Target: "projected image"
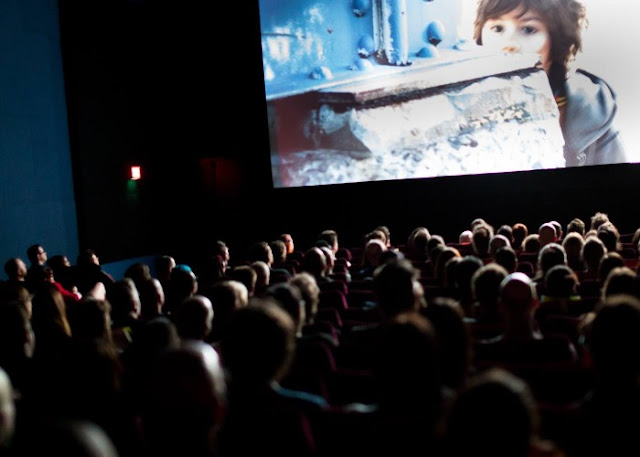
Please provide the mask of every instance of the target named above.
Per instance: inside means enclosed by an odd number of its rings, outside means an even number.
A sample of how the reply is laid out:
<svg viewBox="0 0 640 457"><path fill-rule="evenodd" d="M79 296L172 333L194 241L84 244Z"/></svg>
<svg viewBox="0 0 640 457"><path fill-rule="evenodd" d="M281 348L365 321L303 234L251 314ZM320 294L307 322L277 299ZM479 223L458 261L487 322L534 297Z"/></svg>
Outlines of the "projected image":
<svg viewBox="0 0 640 457"><path fill-rule="evenodd" d="M589 42L583 32L589 10L576 0L483 0L471 7L469 0L446 1L400 0L290 1L260 0L264 79L270 132L272 170L274 187L294 187L359 182L507 172L631 162L635 162L620 124L621 112L617 92L606 75L597 75L579 66L580 51Z"/></svg>

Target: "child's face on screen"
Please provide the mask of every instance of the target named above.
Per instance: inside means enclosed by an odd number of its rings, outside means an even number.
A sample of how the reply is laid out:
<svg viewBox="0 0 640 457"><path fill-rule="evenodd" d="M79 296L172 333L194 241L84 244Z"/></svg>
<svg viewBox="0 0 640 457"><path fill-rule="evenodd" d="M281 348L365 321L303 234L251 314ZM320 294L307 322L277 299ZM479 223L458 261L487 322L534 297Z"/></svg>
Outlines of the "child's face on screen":
<svg viewBox="0 0 640 457"><path fill-rule="evenodd" d="M551 48L551 39L549 31L541 16L533 10L526 10L519 8L498 17L487 20L482 29L482 44L493 49L511 53L536 53L540 55L542 69L548 72L551 66L550 52Z"/></svg>

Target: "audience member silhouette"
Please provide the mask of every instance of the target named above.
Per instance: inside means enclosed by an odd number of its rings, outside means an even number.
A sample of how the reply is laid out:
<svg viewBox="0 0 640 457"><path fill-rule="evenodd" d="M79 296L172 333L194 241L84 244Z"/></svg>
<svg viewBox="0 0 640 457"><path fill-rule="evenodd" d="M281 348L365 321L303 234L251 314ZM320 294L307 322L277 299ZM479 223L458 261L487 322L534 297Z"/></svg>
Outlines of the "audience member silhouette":
<svg viewBox="0 0 640 457"><path fill-rule="evenodd" d="M500 248L495 252L494 257L494 262L503 267L510 273L517 272L519 265L517 254L513 248L509 246L505 246Z"/></svg>
<svg viewBox="0 0 640 457"><path fill-rule="evenodd" d="M214 318L214 312L211 300L204 295L194 294L183 301L175 310L172 317L179 335L182 341L193 340L202 341L206 341L212 330L212 322Z"/></svg>
<svg viewBox="0 0 640 457"><path fill-rule="evenodd" d="M435 331L439 354L440 372L443 385L455 393L464 386L472 372L472 350L471 335L464 319L464 310L456 300L444 297L437 297L425 307L420 309L421 314L427 318Z"/></svg>
<svg viewBox="0 0 640 457"><path fill-rule="evenodd" d="M241 265L233 268L230 274L230 279L237 281L241 283L246 287L249 297L253 296L255 292L257 280L257 274L255 269L248 265Z"/></svg>
<svg viewBox="0 0 640 457"><path fill-rule="evenodd" d="M76 280L74 276L74 270L67 256L59 254L57 254L48 258L47 262L47 266L51 267L53 271L53 274L56 279L66 290L73 292L77 292Z"/></svg>
<svg viewBox="0 0 640 457"><path fill-rule="evenodd" d="M475 376L456 398L448 415L445 435L444 456L476 455L502 457L525 457L535 455L560 455L554 443L540 439L541 416L533 394L525 381L502 368L493 368Z"/></svg>
<svg viewBox="0 0 640 457"><path fill-rule="evenodd" d="M217 283L209 292L207 296L211 301L213 312L213 319L211 323L211 330L207 339L208 341L217 345L221 341L228 326L229 321L235 311L247 306L249 299L248 292L243 284L234 280L226 280Z"/></svg>
<svg viewBox="0 0 640 457"><path fill-rule="evenodd" d="M582 251L585 241L582 235L575 231L568 231L562 243L564 249L567 256L567 265L576 272L580 272L584 271L586 267L582 258Z"/></svg>
<svg viewBox="0 0 640 457"><path fill-rule="evenodd" d="M607 249L600 239L594 236L590 236L586 238L583 246L581 255L585 268L582 272L577 271L581 280L586 279L599 280L599 268L601 260L607 252Z"/></svg>
<svg viewBox="0 0 640 457"><path fill-rule="evenodd" d="M139 319L142 321L147 321L156 317L164 314L165 296L164 289L159 279L152 277L141 282L137 287L141 306Z"/></svg>
<svg viewBox="0 0 640 457"><path fill-rule="evenodd" d="M88 420L52 419L35 425L27 437L22 437L15 453L18 456L55 455L63 455L67 457L122 457L127 454L119 453L111 438L101 427Z"/></svg>
<svg viewBox="0 0 640 457"><path fill-rule="evenodd" d="M270 269L267 263L260 261L253 261L250 265L256 273L256 283L253 295L259 297L263 295L267 288L270 284ZM324 258L324 254L323 256L320 250L323 260Z"/></svg>
<svg viewBox="0 0 640 457"><path fill-rule="evenodd" d="M229 324L229 329L220 345L222 360L229 374L229 397L227 416L219 432L220 456L252 455L256 453L285 456L316 456L316 446L310 420L328 405L318 397L282 388L278 383L288 372L295 350L294 324L289 314L270 299L252 299L248 306L235 312Z"/></svg>
<svg viewBox="0 0 640 457"><path fill-rule="evenodd" d="M196 276L192 269L187 264L177 264L171 271L169 281L164 289L165 293L165 313L170 316L183 301L198 292L198 281Z"/></svg>
<svg viewBox="0 0 640 457"><path fill-rule="evenodd" d="M640 372L640 358L638 352L640 345L640 303L637 297L626 295L609 296L598 310L591 324L587 339L587 345L597 377L597 381L593 389L579 404L578 408L565 424L564 430L570 432L562 434L568 457L578 456L583 457L606 455L637 455L640 451L640 443L637 439L636 431L640 425L640 389L638 383Z"/></svg>
<svg viewBox="0 0 640 457"><path fill-rule="evenodd" d="M134 339L136 330L139 325L139 319L141 311L141 303L138 291L134 282L131 278L126 277L116 281L107 288L107 299L111 306L112 333L114 342L118 349L122 351L128 347Z"/></svg>
<svg viewBox="0 0 640 457"><path fill-rule="evenodd" d="M473 275L471 281L471 288L475 301L472 315L467 317L473 317L475 321L481 324L502 324L503 320L499 305L500 301L500 285L509 273L505 268L495 263L490 263L477 270Z"/></svg>
<svg viewBox="0 0 640 457"><path fill-rule="evenodd" d="M30 263L27 274L26 280L28 289L33 293L45 280L44 268L48 259L47 254L42 245L38 244L32 244L27 250L27 257Z"/></svg>
<svg viewBox="0 0 640 457"><path fill-rule="evenodd" d="M567 224L566 231L567 236L570 233L575 232L584 238L586 231L586 226L583 220L579 218L574 218Z"/></svg>
<svg viewBox="0 0 640 457"><path fill-rule="evenodd" d="M89 293L96 285L96 283L103 283L106 289L115 281L110 275L103 270L100 264L99 259L95 252L91 249L86 249L81 251L77 258L74 275L76 279L76 283L78 290L83 296Z"/></svg>
<svg viewBox="0 0 640 457"><path fill-rule="evenodd" d="M201 341L192 340L183 343L179 348L169 348L157 354L150 368L149 385L144 393L141 417L144 439L145 455L164 457L181 455L197 457L210 457L226 455L243 455L239 447L237 453L227 454L218 451L218 433L224 421L227 406L226 389L226 382L218 353L209 345ZM246 430L245 439L258 446L262 444L254 442L250 430Z"/></svg>
<svg viewBox="0 0 640 457"><path fill-rule="evenodd" d="M14 399L14 390L9 376L5 370L0 367L0 456L9 455L13 437L15 433L16 419L16 407Z"/></svg>
<svg viewBox="0 0 640 457"><path fill-rule="evenodd" d="M156 276L162 284L163 288L166 293L170 279L172 270L176 265L176 261L172 256L166 255L161 255L154 258L154 263Z"/></svg>
<svg viewBox="0 0 640 457"><path fill-rule="evenodd" d="M523 242L525 238L529 235L528 228L524 223L518 222L513 225L512 228L513 240L512 245L513 249L518 251L523 249Z"/></svg>

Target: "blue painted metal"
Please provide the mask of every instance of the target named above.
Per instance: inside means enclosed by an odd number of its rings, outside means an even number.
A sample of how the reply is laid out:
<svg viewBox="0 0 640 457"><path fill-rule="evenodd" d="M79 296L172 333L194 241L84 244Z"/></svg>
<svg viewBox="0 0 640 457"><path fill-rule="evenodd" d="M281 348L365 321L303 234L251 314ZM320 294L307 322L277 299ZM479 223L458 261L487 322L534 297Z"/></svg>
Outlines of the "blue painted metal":
<svg viewBox="0 0 640 457"><path fill-rule="evenodd" d="M381 38L379 45L383 50L383 58L391 65L401 66L409 64L409 47L408 28L406 0L379 0L381 11L379 17L381 22L379 25Z"/></svg>
<svg viewBox="0 0 640 457"><path fill-rule="evenodd" d="M384 2L388 3L391 13L396 10L392 23L396 29L392 34L394 41L393 48L399 62L405 59L415 62L423 58L417 55L425 45L425 30L430 22L440 20L448 32L442 42L438 44L439 49L453 49L458 40L457 29L462 2L467 0L452 0L433 2L416 0L259 0L261 36L265 90L267 99L271 100L316 90L365 74L369 77L388 74L389 66L374 58L383 51L375 31L376 8ZM312 74L322 76L318 79L310 78ZM399 14L403 9L406 13L403 19ZM323 76L332 75L332 80ZM359 62L364 57L366 62ZM314 71L323 68L321 72Z"/></svg>

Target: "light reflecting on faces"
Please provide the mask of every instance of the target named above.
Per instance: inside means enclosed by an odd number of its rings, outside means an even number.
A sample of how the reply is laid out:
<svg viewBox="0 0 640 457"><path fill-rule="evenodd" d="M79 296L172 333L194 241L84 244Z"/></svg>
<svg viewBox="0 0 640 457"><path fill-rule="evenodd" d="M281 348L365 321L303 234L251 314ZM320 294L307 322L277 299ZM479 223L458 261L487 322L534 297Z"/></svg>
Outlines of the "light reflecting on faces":
<svg viewBox="0 0 640 457"><path fill-rule="evenodd" d="M509 53L534 53L540 55L541 67L548 73L551 66L551 38L548 28L536 11L519 8L496 18L487 20L482 29L482 44L487 47Z"/></svg>

